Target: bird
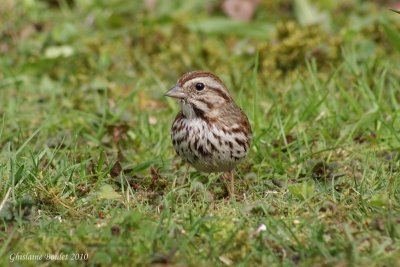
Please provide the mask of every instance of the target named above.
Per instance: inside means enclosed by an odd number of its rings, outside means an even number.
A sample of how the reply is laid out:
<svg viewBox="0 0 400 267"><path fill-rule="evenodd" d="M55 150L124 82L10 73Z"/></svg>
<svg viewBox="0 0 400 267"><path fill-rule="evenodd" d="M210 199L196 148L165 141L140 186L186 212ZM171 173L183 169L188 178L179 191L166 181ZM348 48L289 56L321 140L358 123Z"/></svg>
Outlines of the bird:
<svg viewBox="0 0 400 267"><path fill-rule="evenodd" d="M235 102L225 85L220 78L211 72L198 70L186 73L179 78L175 86L168 90L164 95L179 100L181 110L176 116L171 128L171 137L173 146L177 154L186 162L197 170L201 172L209 173L220 172L224 173L223 177L230 180L229 195L234 197L234 167L245 158L249 151L252 140L252 130L247 116ZM183 179L185 179L189 168L188 166Z"/></svg>

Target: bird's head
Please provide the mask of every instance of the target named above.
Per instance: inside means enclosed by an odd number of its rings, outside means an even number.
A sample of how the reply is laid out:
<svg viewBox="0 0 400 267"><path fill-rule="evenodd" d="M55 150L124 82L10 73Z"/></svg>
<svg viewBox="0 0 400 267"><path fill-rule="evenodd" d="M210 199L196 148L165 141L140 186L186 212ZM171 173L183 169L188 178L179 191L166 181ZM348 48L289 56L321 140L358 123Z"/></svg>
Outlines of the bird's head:
<svg viewBox="0 0 400 267"><path fill-rule="evenodd" d="M211 117L218 114L214 114L225 105L233 104L233 100L223 82L215 75L209 72L201 71L194 71L185 74L178 80L177 84L165 93L165 96L176 98L180 100L182 110L185 116L190 117L197 116L197 117L206 115Z"/></svg>

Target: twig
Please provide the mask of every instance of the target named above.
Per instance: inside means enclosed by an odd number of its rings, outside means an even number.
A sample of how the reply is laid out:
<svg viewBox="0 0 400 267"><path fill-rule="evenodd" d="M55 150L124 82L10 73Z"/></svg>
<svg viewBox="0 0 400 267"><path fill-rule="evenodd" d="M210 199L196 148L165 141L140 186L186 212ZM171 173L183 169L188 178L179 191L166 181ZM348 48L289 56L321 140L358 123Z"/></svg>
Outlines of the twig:
<svg viewBox="0 0 400 267"><path fill-rule="evenodd" d="M400 14L400 11L399 10L391 9L390 10L396 13Z"/></svg>

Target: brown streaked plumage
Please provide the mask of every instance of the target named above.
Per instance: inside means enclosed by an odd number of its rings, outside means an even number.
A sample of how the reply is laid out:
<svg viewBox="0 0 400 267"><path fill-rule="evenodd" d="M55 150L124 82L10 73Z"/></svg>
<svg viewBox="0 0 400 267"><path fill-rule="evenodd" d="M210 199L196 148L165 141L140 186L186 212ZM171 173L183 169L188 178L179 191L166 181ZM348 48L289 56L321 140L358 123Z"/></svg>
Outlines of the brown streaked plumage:
<svg viewBox="0 0 400 267"><path fill-rule="evenodd" d="M194 71L185 74L180 78L175 86L165 93L166 96L177 98L180 100L181 110L176 117L172 125L171 134L173 145L178 155L196 169L203 172L229 172L231 181L231 194L233 194L233 169L247 154L251 143L252 135L251 127L246 115L235 103L229 92L223 82L215 75L209 72L203 71Z"/></svg>

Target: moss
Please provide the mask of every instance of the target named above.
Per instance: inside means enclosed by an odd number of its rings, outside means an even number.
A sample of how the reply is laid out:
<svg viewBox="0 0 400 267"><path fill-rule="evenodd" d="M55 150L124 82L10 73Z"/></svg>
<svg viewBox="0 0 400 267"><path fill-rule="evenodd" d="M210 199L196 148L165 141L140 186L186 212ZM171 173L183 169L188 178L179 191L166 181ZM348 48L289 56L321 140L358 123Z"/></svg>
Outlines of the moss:
<svg viewBox="0 0 400 267"><path fill-rule="evenodd" d="M279 77L287 74L295 70L304 69L305 61L313 59L316 60L320 68L326 68L331 66L341 58L340 53L341 38L324 30L318 25L303 27L296 23L292 22L281 22L277 24L276 36L271 42L267 44L261 49L262 59L262 67L268 72Z"/></svg>

